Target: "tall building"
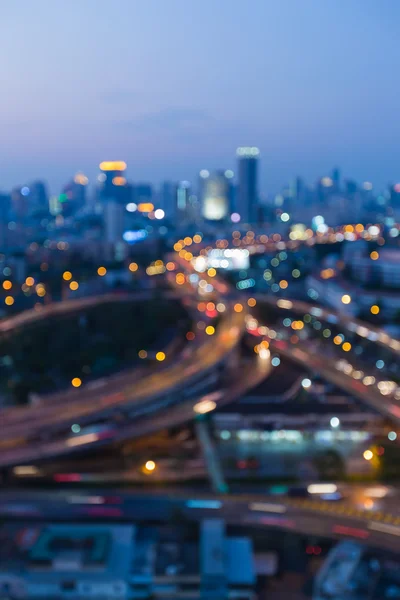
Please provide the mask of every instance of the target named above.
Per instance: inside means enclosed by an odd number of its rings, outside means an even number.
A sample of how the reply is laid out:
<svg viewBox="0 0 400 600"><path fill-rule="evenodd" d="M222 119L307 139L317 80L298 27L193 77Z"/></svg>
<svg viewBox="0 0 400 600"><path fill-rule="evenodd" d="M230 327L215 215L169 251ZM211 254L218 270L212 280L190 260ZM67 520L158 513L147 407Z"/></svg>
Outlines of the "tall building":
<svg viewBox="0 0 400 600"><path fill-rule="evenodd" d="M28 215L28 197L31 190L26 186L22 186L13 189L11 193L12 216L16 221L20 221L25 219Z"/></svg>
<svg viewBox="0 0 400 600"><path fill-rule="evenodd" d="M390 190L390 202L392 207L395 208L400 208L400 184L398 183L396 184L391 186L389 192Z"/></svg>
<svg viewBox="0 0 400 600"><path fill-rule="evenodd" d="M36 181L29 185L30 190L29 199L29 205L30 213L44 213L49 211L49 202L48 195L45 182L40 181Z"/></svg>
<svg viewBox="0 0 400 600"><path fill-rule="evenodd" d="M255 222L257 217L258 195L258 161L260 153L259 149L255 147L240 147L236 150L239 163L239 177L237 203L237 212L239 213L242 223L250 223Z"/></svg>
<svg viewBox="0 0 400 600"><path fill-rule="evenodd" d="M128 194L127 193L127 181L123 174L127 167L126 163L122 161L103 161L99 166L102 173L97 177L100 184L99 189L99 196L101 201L107 201L111 199L115 201L126 202Z"/></svg>
<svg viewBox="0 0 400 600"><path fill-rule="evenodd" d="M229 170L220 170L212 173L204 169L200 171L200 200L202 217L207 220L214 221L220 221L227 218L230 209L232 193L232 185L231 181L233 176L233 172Z"/></svg>
<svg viewBox="0 0 400 600"><path fill-rule="evenodd" d="M3 223L8 223L9 216L11 205L11 199L9 195L8 194L0 193L0 222Z"/></svg>
<svg viewBox="0 0 400 600"><path fill-rule="evenodd" d="M120 203L111 199L104 204L103 211L104 226L105 242L114 246L117 244L122 242L124 230L125 218L125 207Z"/></svg>
<svg viewBox="0 0 400 600"><path fill-rule="evenodd" d="M191 195L190 181L182 181L177 185L176 194L176 207L177 209L176 216L178 220L183 219L187 219L190 208L190 204L189 199Z"/></svg>
<svg viewBox="0 0 400 600"><path fill-rule="evenodd" d="M73 179L63 187L62 193L59 199L60 208L63 215L69 215L73 214L85 206L86 198L86 191L88 183L88 179L83 173L77 173Z"/></svg>
<svg viewBox="0 0 400 600"><path fill-rule="evenodd" d="M11 199L8 194L0 193L0 247L3 251L6 248L7 242L8 225L11 203Z"/></svg>
<svg viewBox="0 0 400 600"><path fill-rule="evenodd" d="M151 184L143 183L138 183L133 186L133 193L132 197L133 201L138 205L143 203L145 204L150 203L154 203L154 193Z"/></svg>
<svg viewBox="0 0 400 600"><path fill-rule="evenodd" d="M337 192L340 190L341 176L339 168L338 169L337 167L333 169L332 174L333 187L335 192Z"/></svg>
<svg viewBox="0 0 400 600"><path fill-rule="evenodd" d="M168 220L173 221L175 220L177 209L177 187L176 183L166 181L161 185L160 198L161 208L165 211L166 217Z"/></svg>
<svg viewBox="0 0 400 600"><path fill-rule="evenodd" d="M98 178L100 184L99 195L103 210L104 231L105 239L110 257L118 250L117 246L122 244L124 229L126 204L131 195L131 191L123 174L127 166L125 162L121 161L105 161L100 164L101 173Z"/></svg>
<svg viewBox="0 0 400 600"><path fill-rule="evenodd" d="M287 200L287 206L285 205L284 209L290 212L297 209L299 206L304 205L305 201L305 185L303 179L298 176L293 179L290 186L289 193Z"/></svg>

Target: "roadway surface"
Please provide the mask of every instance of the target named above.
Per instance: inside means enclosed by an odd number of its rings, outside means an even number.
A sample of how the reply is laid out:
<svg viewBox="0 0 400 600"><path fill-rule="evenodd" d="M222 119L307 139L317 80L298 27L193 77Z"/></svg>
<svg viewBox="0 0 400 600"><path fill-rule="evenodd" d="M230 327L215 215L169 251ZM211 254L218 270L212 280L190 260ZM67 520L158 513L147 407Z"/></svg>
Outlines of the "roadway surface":
<svg viewBox="0 0 400 600"><path fill-rule="evenodd" d="M295 313L304 315L308 313L330 324L340 325L345 329L384 348L393 352L395 356L400 356L400 341L394 338L381 329L359 320L346 314L331 309L327 309L319 305L315 305L301 301L271 297L265 294L255 294L254 297L259 301L278 309L290 310Z"/></svg>
<svg viewBox="0 0 400 600"><path fill-rule="evenodd" d="M203 519L207 517L223 518L229 523L260 528L277 528L286 532L333 539L353 539L377 548L398 551L400 532L399 489L372 484L368 486L338 486L342 500L324 500L321 493L309 494L302 498L272 493L272 488L263 494L214 495L172 490L165 492L133 492L113 487L112 491L97 487L85 490L65 487L57 491L30 492L28 500L26 491L5 491L0 493L0 517L4 519L55 521L101 520L114 521L163 521L175 518Z"/></svg>
<svg viewBox="0 0 400 600"><path fill-rule="evenodd" d="M271 349L318 373L328 381L333 383L342 389L353 394L358 398L371 406L381 414L390 417L395 423L400 424L400 401L391 394L385 395L378 388L378 382L374 381L374 385L368 385L338 368L338 357L333 358L325 348L326 341L313 350L310 340L302 341L298 338L295 343L276 338L288 336L285 328L281 328L282 335L277 336L276 326L272 326L271 331L266 324L260 324L248 308L247 325L248 330L255 335L267 340ZM275 307L285 310L293 310L295 305L295 310L303 314L309 312L319 318L325 317L328 321L333 316L336 322L342 322L360 334L360 328L363 328L364 337L368 337L372 329L365 324L333 313L322 308L313 306L306 303L282 299L274 299L270 301ZM232 303L238 296L225 282L221 282L217 277L209 277L206 271L198 274L199 278L205 280L224 298L229 298ZM374 330L376 336L381 344L397 353L397 346L400 342L391 338L386 333ZM177 262L186 274L194 274L193 264L181 258ZM369 375L368 368L362 375ZM261 296L263 301L268 297ZM248 326L252 320L252 327Z"/></svg>
<svg viewBox="0 0 400 600"><path fill-rule="evenodd" d="M181 398L179 393L184 387L190 391L190 386L201 376L205 376L228 357L238 343L244 331L244 316L227 310L220 322L215 335L210 337L182 358L178 363L164 369L162 368L135 383L121 389L118 377L114 380L105 383L103 387L87 390L80 388L75 402L46 407L46 411L21 422L14 423L4 421L2 436L3 449L0 456L0 466L8 466L30 462L43 458L65 454L88 447L95 443L110 442L111 438L115 441L134 435L144 435L157 426L164 428L170 424L165 411L169 404L176 403L176 397ZM134 418L132 423L124 427L120 424L110 428L106 436L93 433L84 436L58 435L57 439L31 440L49 430L58 431L69 430L73 423L91 423L95 420L110 418L118 410L122 410L126 422ZM177 424L195 416L192 400L188 405L179 404L174 410L172 418ZM139 426L138 418L149 414L148 426L143 418ZM8 439L15 447L3 447ZM159 404L152 409L151 402L158 400ZM158 409L164 409L161 416L155 414ZM260 379L256 379L251 385L258 383Z"/></svg>
<svg viewBox="0 0 400 600"><path fill-rule="evenodd" d="M323 378L356 397L373 408L379 413L390 418L395 424L400 424L400 401L390 396L385 396L375 387L365 385L362 381L354 379L351 375L344 372L338 369L337 364L339 359L330 357L323 353L322 347L319 351L312 349L312 345L306 342L294 345L287 341L283 340L270 340L270 348L282 355L315 372L320 374Z"/></svg>

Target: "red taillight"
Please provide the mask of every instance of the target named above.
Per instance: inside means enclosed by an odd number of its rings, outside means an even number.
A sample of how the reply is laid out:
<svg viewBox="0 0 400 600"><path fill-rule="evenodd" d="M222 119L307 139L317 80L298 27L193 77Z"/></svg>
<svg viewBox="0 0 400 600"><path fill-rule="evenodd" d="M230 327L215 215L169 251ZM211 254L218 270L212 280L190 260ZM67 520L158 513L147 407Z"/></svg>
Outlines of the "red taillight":
<svg viewBox="0 0 400 600"><path fill-rule="evenodd" d="M54 480L58 482L78 482L82 480L82 476L80 474L76 473L58 473L60 474L55 474L53 477Z"/></svg>

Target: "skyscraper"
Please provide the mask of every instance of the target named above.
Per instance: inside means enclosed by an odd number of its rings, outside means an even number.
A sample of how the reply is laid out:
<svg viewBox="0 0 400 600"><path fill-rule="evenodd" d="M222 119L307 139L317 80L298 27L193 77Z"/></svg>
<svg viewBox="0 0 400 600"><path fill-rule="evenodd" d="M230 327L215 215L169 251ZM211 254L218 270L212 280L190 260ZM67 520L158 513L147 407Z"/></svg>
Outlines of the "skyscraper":
<svg viewBox="0 0 400 600"><path fill-rule="evenodd" d="M237 156L239 160L239 181L238 185L237 210L241 218L241 223L251 223L256 221L257 216L258 194L258 160L260 153L259 149L255 147L239 147L237 150Z"/></svg>
<svg viewBox="0 0 400 600"><path fill-rule="evenodd" d="M124 228L124 220L126 203L132 191L127 187L127 182L123 174L127 165L122 161L105 161L100 164L100 168L102 172L99 176L100 186L100 198L103 208L104 229L105 239L110 253L116 250L116 246L122 243Z"/></svg>
<svg viewBox="0 0 400 600"><path fill-rule="evenodd" d="M176 196L177 210L177 216L178 220L185 220L187 219L190 206L189 202L189 198L191 194L190 189L190 182L185 180L180 182L177 186Z"/></svg>
<svg viewBox="0 0 400 600"><path fill-rule="evenodd" d="M161 189L160 194L161 207L164 209L167 219L173 222L176 216L177 206L177 184L166 180L162 185Z"/></svg>
<svg viewBox="0 0 400 600"><path fill-rule="evenodd" d="M203 218L207 220L218 221L225 219L228 215L231 203L232 189L231 180L233 176L233 172L229 170L224 171L220 170L212 173L204 169L200 171L200 194L201 210Z"/></svg>
<svg viewBox="0 0 400 600"><path fill-rule="evenodd" d="M88 184L88 178L82 173L77 173L74 178L64 186L60 198L60 207L62 214L67 216L73 214L85 206L86 196L86 188Z"/></svg>
<svg viewBox="0 0 400 600"><path fill-rule="evenodd" d="M127 182L123 174L127 167L126 163L122 161L103 161L99 166L102 172L99 176L98 179L100 183L100 199L104 201L111 199L123 203L127 198L126 186Z"/></svg>
<svg viewBox="0 0 400 600"><path fill-rule="evenodd" d="M333 169L332 174L333 187L335 192L338 192L340 189L341 176L339 168L338 169L337 167Z"/></svg>
<svg viewBox="0 0 400 600"><path fill-rule="evenodd" d="M142 203L154 203L154 192L151 184L145 183L137 183L139 184L134 184L133 189L132 200L138 205Z"/></svg>
<svg viewBox="0 0 400 600"><path fill-rule="evenodd" d="M30 188L29 201L30 212L33 213L37 212L44 213L49 212L49 204L47 191L45 182L40 181L35 181L28 187Z"/></svg>

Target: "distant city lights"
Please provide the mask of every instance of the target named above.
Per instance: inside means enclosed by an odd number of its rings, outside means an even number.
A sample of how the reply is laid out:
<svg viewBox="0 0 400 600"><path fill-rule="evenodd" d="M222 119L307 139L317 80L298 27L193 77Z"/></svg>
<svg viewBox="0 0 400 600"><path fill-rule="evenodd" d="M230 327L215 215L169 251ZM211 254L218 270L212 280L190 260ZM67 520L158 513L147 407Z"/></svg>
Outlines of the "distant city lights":
<svg viewBox="0 0 400 600"><path fill-rule="evenodd" d="M123 236L123 240L130 244L133 244L140 241L144 240L148 236L148 232L144 229L140 229L142 230L129 230L124 232L122 238Z"/></svg>
<svg viewBox="0 0 400 600"><path fill-rule="evenodd" d="M112 183L114 186L121 187L126 185L127 181L125 177L119 176L117 176L112 179Z"/></svg>
<svg viewBox="0 0 400 600"><path fill-rule="evenodd" d="M128 267L131 272L136 272L138 269L139 268L137 263L135 262L131 262Z"/></svg>
<svg viewBox="0 0 400 600"><path fill-rule="evenodd" d="M114 172L125 171L127 167L127 164L123 161L102 161L99 166L100 170L105 171L110 171Z"/></svg>
<svg viewBox="0 0 400 600"><path fill-rule="evenodd" d="M238 147L236 152L238 157L241 158L254 158L259 156L260 154L260 150L256 147Z"/></svg>
<svg viewBox="0 0 400 600"><path fill-rule="evenodd" d="M159 208L155 210L154 215L157 220L161 220L165 217L165 213L164 210Z"/></svg>
<svg viewBox="0 0 400 600"><path fill-rule="evenodd" d="M75 175L74 179L74 183L84 186L88 185L89 181L88 177L83 174L84 173L79 172Z"/></svg>
<svg viewBox="0 0 400 600"><path fill-rule="evenodd" d="M145 202L143 203L139 203L138 207L137 207L139 212L144 213L149 213L153 211L154 210L154 206L153 203L149 202Z"/></svg>
<svg viewBox="0 0 400 600"><path fill-rule="evenodd" d="M371 461L373 457L373 452L370 450L366 450L365 452L364 450L363 456L366 461Z"/></svg>

